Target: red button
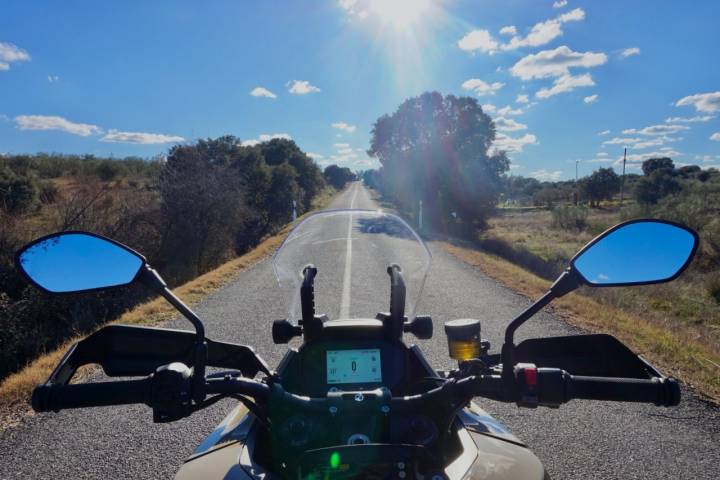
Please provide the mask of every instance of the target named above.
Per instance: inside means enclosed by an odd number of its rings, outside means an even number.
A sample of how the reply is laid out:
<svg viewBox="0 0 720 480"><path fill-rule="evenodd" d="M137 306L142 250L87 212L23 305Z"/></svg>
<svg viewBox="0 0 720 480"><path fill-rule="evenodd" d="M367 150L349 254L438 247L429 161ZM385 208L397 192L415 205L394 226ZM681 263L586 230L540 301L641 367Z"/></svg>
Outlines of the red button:
<svg viewBox="0 0 720 480"><path fill-rule="evenodd" d="M526 385L531 386L536 386L537 384L537 369L533 368L531 369L524 369L525 377L525 381Z"/></svg>

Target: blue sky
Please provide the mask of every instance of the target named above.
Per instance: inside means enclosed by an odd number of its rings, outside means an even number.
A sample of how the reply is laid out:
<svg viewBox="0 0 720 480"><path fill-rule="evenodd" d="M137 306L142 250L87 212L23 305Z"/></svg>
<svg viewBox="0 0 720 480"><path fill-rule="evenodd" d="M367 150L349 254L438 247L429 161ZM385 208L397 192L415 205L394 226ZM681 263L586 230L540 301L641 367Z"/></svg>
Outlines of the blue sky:
<svg viewBox="0 0 720 480"><path fill-rule="evenodd" d="M151 156L164 153L174 143L231 133L250 143L277 136L290 136L322 165L334 163L363 170L376 164L363 153L369 143L371 123L382 114L391 112L406 98L430 90L477 97L499 127L497 147L509 150L514 174L550 179L573 178L577 159L581 176L603 166L615 165L626 145L631 169L651 155L669 155L678 163L720 167L720 64L718 60L720 1L702 1L446 0L169 1L0 2L0 153L53 152Z"/></svg>

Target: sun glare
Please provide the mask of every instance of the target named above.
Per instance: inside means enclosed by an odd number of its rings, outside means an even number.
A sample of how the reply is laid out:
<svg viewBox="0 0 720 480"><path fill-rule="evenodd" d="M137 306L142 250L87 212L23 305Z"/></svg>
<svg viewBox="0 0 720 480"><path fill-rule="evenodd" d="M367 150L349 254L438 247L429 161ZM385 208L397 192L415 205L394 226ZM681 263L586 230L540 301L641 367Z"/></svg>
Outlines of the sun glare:
<svg viewBox="0 0 720 480"><path fill-rule="evenodd" d="M371 14L379 17L382 21L391 25L396 28L401 29L409 27L420 21L427 12L431 4L431 0L369 0L368 5L368 9Z"/></svg>

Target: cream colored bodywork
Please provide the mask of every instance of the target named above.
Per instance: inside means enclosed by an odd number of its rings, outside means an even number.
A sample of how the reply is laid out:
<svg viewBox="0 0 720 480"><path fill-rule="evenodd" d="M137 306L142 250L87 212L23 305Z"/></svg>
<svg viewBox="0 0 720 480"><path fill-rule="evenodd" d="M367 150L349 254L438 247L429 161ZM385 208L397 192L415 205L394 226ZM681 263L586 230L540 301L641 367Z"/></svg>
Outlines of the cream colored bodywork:
<svg viewBox="0 0 720 480"><path fill-rule="evenodd" d="M485 480L542 480L544 476L544 469L535 455L476 404L472 403L469 408L460 413L459 420L463 426L457 432L465 451L446 467L445 472L450 479ZM253 421L244 406L239 405L225 419L186 462L176 476L176 480L207 479L267 479L274 478L253 464L245 444Z"/></svg>

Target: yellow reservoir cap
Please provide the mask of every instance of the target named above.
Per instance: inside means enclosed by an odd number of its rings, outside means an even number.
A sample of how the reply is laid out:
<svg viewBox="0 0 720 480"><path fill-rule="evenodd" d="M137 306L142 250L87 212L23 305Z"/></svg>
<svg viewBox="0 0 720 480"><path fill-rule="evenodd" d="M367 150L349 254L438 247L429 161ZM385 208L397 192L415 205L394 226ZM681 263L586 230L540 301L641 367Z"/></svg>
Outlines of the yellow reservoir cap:
<svg viewBox="0 0 720 480"><path fill-rule="evenodd" d="M481 328L479 320L473 319L457 319L445 323L445 331L448 341L449 353L450 357L460 362L480 357L481 351Z"/></svg>

